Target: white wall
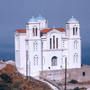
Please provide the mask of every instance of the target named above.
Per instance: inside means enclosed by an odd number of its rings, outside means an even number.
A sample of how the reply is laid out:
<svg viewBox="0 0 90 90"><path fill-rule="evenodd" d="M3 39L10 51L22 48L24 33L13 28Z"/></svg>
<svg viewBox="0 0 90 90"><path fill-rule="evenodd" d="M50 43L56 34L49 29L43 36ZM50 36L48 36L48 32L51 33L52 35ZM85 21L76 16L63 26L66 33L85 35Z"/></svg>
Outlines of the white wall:
<svg viewBox="0 0 90 90"><path fill-rule="evenodd" d="M15 56L16 54L15 58L16 62L16 66L17 66L19 71L23 74L25 75L26 73L26 49L25 45L27 44L25 44L26 34L24 33L20 33L22 34L19 34L18 38L19 36L19 40L17 40L15 42L15 49L16 47L15 52ZM17 35L16 38L17 39ZM18 45L19 45L19 46L18 47Z"/></svg>

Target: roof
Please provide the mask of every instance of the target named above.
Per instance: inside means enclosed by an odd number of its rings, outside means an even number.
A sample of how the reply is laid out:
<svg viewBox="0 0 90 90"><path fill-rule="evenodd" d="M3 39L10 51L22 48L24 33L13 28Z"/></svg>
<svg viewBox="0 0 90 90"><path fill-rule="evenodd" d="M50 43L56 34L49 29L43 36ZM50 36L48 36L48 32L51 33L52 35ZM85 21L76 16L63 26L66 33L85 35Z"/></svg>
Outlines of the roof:
<svg viewBox="0 0 90 90"><path fill-rule="evenodd" d="M41 30L41 33L47 33L52 30L54 29L52 28L49 28ZM53 28L61 32L65 32L65 29L63 28Z"/></svg>
<svg viewBox="0 0 90 90"><path fill-rule="evenodd" d="M40 15L37 17L35 18L38 20L45 20L45 18Z"/></svg>
<svg viewBox="0 0 90 90"><path fill-rule="evenodd" d="M52 30L54 29L52 28L47 28L42 30L41 29L41 33L47 33ZM26 29L17 29L16 32L19 33L26 33ZM63 28L54 28L57 30L61 32L65 32L65 29Z"/></svg>
<svg viewBox="0 0 90 90"><path fill-rule="evenodd" d="M33 17L29 19L29 22L37 22L36 18L33 16L31 16Z"/></svg>
<svg viewBox="0 0 90 90"><path fill-rule="evenodd" d="M26 29L17 29L16 32L19 33L26 33Z"/></svg>
<svg viewBox="0 0 90 90"><path fill-rule="evenodd" d="M75 23L73 24L78 23L80 22L75 18L72 16L68 21L67 23Z"/></svg>
<svg viewBox="0 0 90 90"><path fill-rule="evenodd" d="M31 22L35 23L39 21L42 21L46 19L40 15L37 17L31 16L33 17L29 19L29 23L33 23Z"/></svg>
<svg viewBox="0 0 90 90"><path fill-rule="evenodd" d="M52 30L51 28L49 28L41 30L41 33L46 33Z"/></svg>

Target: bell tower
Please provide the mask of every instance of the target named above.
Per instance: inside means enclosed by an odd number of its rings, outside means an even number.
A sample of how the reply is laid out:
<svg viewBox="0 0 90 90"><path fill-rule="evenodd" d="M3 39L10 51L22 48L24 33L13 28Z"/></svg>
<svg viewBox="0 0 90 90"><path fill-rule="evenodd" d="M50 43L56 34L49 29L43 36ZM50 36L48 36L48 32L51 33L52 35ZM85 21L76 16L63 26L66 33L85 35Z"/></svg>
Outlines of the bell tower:
<svg viewBox="0 0 90 90"><path fill-rule="evenodd" d="M26 25L26 34L28 41L28 50L27 48L28 56L28 62L30 63L30 67L29 68L31 69L30 74L31 76L35 76L39 75L39 71L41 71L42 67L42 41L40 35L40 31L45 28L47 27L46 19L40 16L38 17L34 18L36 17L32 17Z"/></svg>
<svg viewBox="0 0 90 90"><path fill-rule="evenodd" d="M80 38L80 26L79 21L72 16L72 18L70 18L68 22L66 24L66 35L70 38Z"/></svg>
<svg viewBox="0 0 90 90"><path fill-rule="evenodd" d="M66 36L68 37L68 41L69 53L69 57L68 55L70 62L69 63L69 67L75 68L77 65L77 68L80 68L81 66L81 44L80 31L80 25L78 20L72 16L72 18L70 18L66 24Z"/></svg>
<svg viewBox="0 0 90 90"><path fill-rule="evenodd" d="M34 38L40 38L40 23L38 22L37 21L35 17L32 17L26 25L27 34L28 38L31 38L29 39Z"/></svg>

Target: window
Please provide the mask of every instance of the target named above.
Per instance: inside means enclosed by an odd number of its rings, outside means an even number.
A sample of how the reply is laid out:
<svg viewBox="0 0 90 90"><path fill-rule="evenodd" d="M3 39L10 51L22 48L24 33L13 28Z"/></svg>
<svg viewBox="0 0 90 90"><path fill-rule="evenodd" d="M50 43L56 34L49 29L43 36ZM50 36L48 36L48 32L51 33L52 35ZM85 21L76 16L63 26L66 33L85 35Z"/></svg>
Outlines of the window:
<svg viewBox="0 0 90 90"><path fill-rule="evenodd" d="M37 36L37 29L38 31L37 27L33 27L33 36Z"/></svg>
<svg viewBox="0 0 90 90"><path fill-rule="evenodd" d="M36 54L34 57L34 65L38 65L38 56Z"/></svg>
<svg viewBox="0 0 90 90"><path fill-rule="evenodd" d="M51 66L56 66L57 64L57 57L55 55L53 58L52 56L51 62Z"/></svg>
<svg viewBox="0 0 90 90"><path fill-rule="evenodd" d="M73 27L73 35L75 35L75 27Z"/></svg>
<svg viewBox="0 0 90 90"><path fill-rule="evenodd" d="M36 35L34 36L37 36L37 27L36 30Z"/></svg>
<svg viewBox="0 0 90 90"><path fill-rule="evenodd" d="M82 72L82 75L85 76L85 72Z"/></svg>
<svg viewBox="0 0 90 90"><path fill-rule="evenodd" d="M74 62L77 63L78 61L78 54L76 52L74 55Z"/></svg>
<svg viewBox="0 0 90 90"><path fill-rule="evenodd" d="M50 49L52 49L52 39L50 37Z"/></svg>
<svg viewBox="0 0 90 90"><path fill-rule="evenodd" d="M77 35L78 33L78 27L73 27L73 35Z"/></svg>
<svg viewBox="0 0 90 90"><path fill-rule="evenodd" d="M37 48L38 44L36 40L33 44L34 51L37 51Z"/></svg>
<svg viewBox="0 0 90 90"><path fill-rule="evenodd" d="M58 38L56 38L56 48L58 48Z"/></svg>
<svg viewBox="0 0 90 90"><path fill-rule="evenodd" d="M76 39L74 42L74 49L77 49L78 47L78 41Z"/></svg>
<svg viewBox="0 0 90 90"><path fill-rule="evenodd" d="M50 67L47 68L50 69Z"/></svg>
<svg viewBox="0 0 90 90"><path fill-rule="evenodd" d="M50 37L50 49L58 49L58 37L57 39L54 35L51 39Z"/></svg>
<svg viewBox="0 0 90 90"><path fill-rule="evenodd" d="M76 36L78 33L78 27L76 27Z"/></svg>
<svg viewBox="0 0 90 90"><path fill-rule="evenodd" d="M55 49L55 36L53 36L53 49Z"/></svg>

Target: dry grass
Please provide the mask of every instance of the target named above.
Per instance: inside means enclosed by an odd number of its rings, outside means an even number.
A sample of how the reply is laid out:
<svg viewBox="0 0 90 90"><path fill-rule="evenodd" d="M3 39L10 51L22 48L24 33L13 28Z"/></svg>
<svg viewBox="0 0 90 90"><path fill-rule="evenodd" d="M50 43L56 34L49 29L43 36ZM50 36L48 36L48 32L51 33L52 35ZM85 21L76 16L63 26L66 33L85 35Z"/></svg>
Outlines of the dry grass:
<svg viewBox="0 0 90 90"><path fill-rule="evenodd" d="M6 83L0 76L0 90L2 90L2 88L5 88L3 90L14 90L12 89L21 90L52 90L48 85L40 81L33 79L35 78L29 77L28 81L23 75L22 75L18 72L15 66L8 64L7 63L6 67L1 70L0 71L0 75L5 74L9 76L11 80L11 83Z"/></svg>

